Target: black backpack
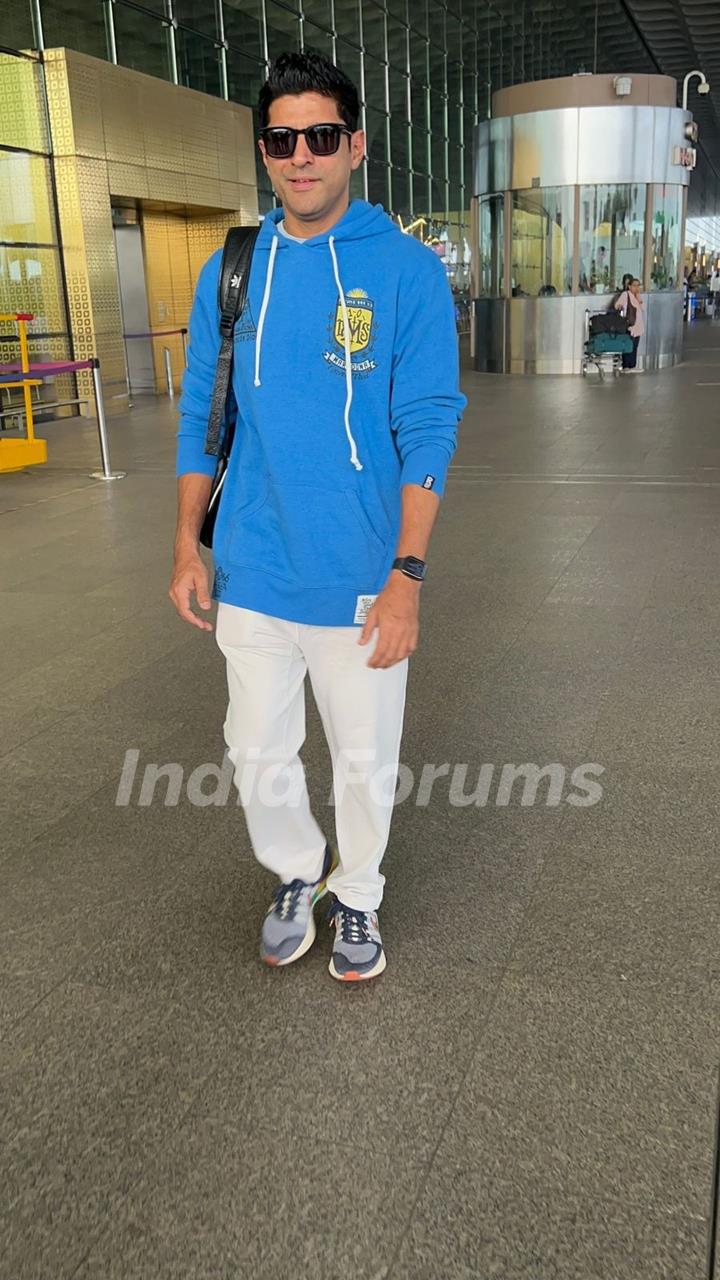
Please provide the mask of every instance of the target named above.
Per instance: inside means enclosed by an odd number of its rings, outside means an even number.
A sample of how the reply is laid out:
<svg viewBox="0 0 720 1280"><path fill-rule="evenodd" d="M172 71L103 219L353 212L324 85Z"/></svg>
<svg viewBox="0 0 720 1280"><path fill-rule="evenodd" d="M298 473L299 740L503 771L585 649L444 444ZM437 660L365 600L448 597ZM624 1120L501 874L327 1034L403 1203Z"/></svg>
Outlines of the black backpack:
<svg viewBox="0 0 720 1280"><path fill-rule="evenodd" d="M217 363L204 449L205 453L217 457L218 462L205 517L199 535L200 543L211 549L216 518L235 430L235 415L229 411L235 324L242 313L246 301L250 269L254 247L259 231L259 227L233 227L228 231L225 242L218 284L218 303L221 314L220 324L221 342Z"/></svg>

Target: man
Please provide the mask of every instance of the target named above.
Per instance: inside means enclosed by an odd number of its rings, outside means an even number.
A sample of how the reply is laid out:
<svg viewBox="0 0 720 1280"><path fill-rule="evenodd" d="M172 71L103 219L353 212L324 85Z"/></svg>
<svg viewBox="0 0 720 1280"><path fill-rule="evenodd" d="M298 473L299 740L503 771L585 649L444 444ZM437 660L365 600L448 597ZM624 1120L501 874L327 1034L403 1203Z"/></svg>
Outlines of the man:
<svg viewBox="0 0 720 1280"><path fill-rule="evenodd" d="M720 306L720 272L716 266L710 279L709 286L712 302L712 308L713 316L717 317Z"/></svg>
<svg viewBox="0 0 720 1280"><path fill-rule="evenodd" d="M408 658L417 645L419 596L428 545L465 400L458 390L458 352L451 295L442 264L430 249L402 233L380 208L348 197L351 173L362 165L365 147L356 89L341 71L318 54L279 57L260 93L260 151L281 207L266 215L255 247L246 308L235 328L233 379L237 424L213 542L218 645L226 657L229 694L225 736L255 855L280 881L262 926L261 955L269 965L286 965L299 958L315 941L314 903L328 890L334 895L331 975L345 981L365 980L383 972L386 962L377 919L384 881L379 868L388 841L402 727ZM181 617L205 631L212 628L190 608L193 592L202 611L210 608L207 574L197 546L216 462L203 449L220 338L217 290L221 254L217 251L202 270L191 316L188 364L180 407L177 466L179 503L171 597ZM304 678L308 670L333 759L337 859L310 809L299 751L305 736Z"/></svg>

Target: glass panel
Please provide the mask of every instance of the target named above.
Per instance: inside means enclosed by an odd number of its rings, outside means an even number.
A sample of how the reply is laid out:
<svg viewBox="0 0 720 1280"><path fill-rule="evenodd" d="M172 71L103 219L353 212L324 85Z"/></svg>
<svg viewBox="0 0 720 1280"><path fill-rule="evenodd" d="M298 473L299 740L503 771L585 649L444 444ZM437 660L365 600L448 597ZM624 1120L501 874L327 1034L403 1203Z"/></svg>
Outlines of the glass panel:
<svg viewBox="0 0 720 1280"><path fill-rule="evenodd" d="M366 109L367 131L366 154L372 161L386 164L388 160L386 131L387 127L387 117L368 106Z"/></svg>
<svg viewBox="0 0 720 1280"><path fill-rule="evenodd" d="M680 288L682 284L681 269L681 248L680 237L683 203L683 188L676 185L654 185L653 190L651 287L654 290L671 290Z"/></svg>
<svg viewBox="0 0 720 1280"><path fill-rule="evenodd" d="M386 6L388 13L406 23L407 21L407 8L408 10L407 0L386 0Z"/></svg>
<svg viewBox="0 0 720 1280"><path fill-rule="evenodd" d="M393 213L402 215L405 220L409 217L410 207L410 175L406 171L393 168L391 172L392 198L391 209Z"/></svg>
<svg viewBox="0 0 720 1280"><path fill-rule="evenodd" d="M427 131L428 126L429 94L426 86L411 78L410 86L411 92L411 117L414 125Z"/></svg>
<svg viewBox="0 0 720 1280"><path fill-rule="evenodd" d="M410 0L408 17L410 24L416 31L424 36L428 35L428 23L427 0Z"/></svg>
<svg viewBox="0 0 720 1280"><path fill-rule="evenodd" d="M479 208L479 297L502 297L505 291L503 266L504 256L504 195L495 195L481 200Z"/></svg>
<svg viewBox="0 0 720 1280"><path fill-rule="evenodd" d="M429 134L413 126L411 131L412 141L412 166L414 171L422 173L428 173L430 168L429 149Z"/></svg>
<svg viewBox="0 0 720 1280"><path fill-rule="evenodd" d="M66 47L104 59L108 57L103 8L99 3L90 3L86 0L42 0L42 18L45 47Z"/></svg>
<svg viewBox="0 0 720 1280"><path fill-rule="evenodd" d="M466 111L474 113L477 107L477 74L473 67L465 65L463 68L463 99Z"/></svg>
<svg viewBox="0 0 720 1280"><path fill-rule="evenodd" d="M50 145L47 129L42 80L42 70L39 64L31 60L0 54L0 83L2 90L2 105L0 109L0 145L6 145L32 151L49 152Z"/></svg>
<svg viewBox="0 0 720 1280"><path fill-rule="evenodd" d="M114 20L118 61L121 65L171 81L172 75L168 38L168 28L157 18L129 9L119 2L114 5Z"/></svg>
<svg viewBox="0 0 720 1280"><path fill-rule="evenodd" d="M430 129L433 134L441 138L445 136L445 100L442 94L436 90L434 81L430 90Z"/></svg>
<svg viewBox="0 0 720 1280"><path fill-rule="evenodd" d="M359 47L361 46L360 25L360 0L335 0L335 21L336 33Z"/></svg>
<svg viewBox="0 0 720 1280"><path fill-rule="evenodd" d="M226 39L230 45L236 47L247 55L259 59L263 58L262 11L260 0L223 0L223 13Z"/></svg>
<svg viewBox="0 0 720 1280"><path fill-rule="evenodd" d="M409 81L408 77L391 68L389 72L390 112L405 121L409 120Z"/></svg>
<svg viewBox="0 0 720 1280"><path fill-rule="evenodd" d="M331 0L303 0L303 12L306 18L328 29L332 29Z"/></svg>
<svg viewBox="0 0 720 1280"><path fill-rule="evenodd" d="M573 238L573 215L574 191L570 186L513 192L512 237L512 296L548 296L572 292Z"/></svg>
<svg viewBox="0 0 720 1280"><path fill-rule="evenodd" d="M214 37L218 36L216 7L215 0L174 0L174 15L178 23L190 27L199 32Z"/></svg>
<svg viewBox="0 0 720 1280"><path fill-rule="evenodd" d="M50 181L49 161L40 156L0 151L0 240L5 241L56 244L57 238Z"/></svg>
<svg viewBox="0 0 720 1280"><path fill-rule="evenodd" d="M449 59L460 62L463 56L462 47L462 24L449 12L446 18L446 47Z"/></svg>
<svg viewBox="0 0 720 1280"><path fill-rule="evenodd" d="M385 31L385 14L370 0L363 0L362 7L363 31L363 38L364 48L377 59L384 60L386 56Z"/></svg>
<svg viewBox="0 0 720 1280"><path fill-rule="evenodd" d="M451 142L456 145L461 145L462 137L462 119L463 115L462 108L456 101L449 100L447 106L448 136Z"/></svg>
<svg viewBox="0 0 720 1280"><path fill-rule="evenodd" d="M446 46L446 12L444 8L434 0L430 0L428 8L428 20L430 40L441 50L445 50Z"/></svg>
<svg viewBox="0 0 720 1280"><path fill-rule="evenodd" d="M56 333L66 330L62 293L59 251L53 248L21 248L0 245L0 312L31 312L35 318L28 326L29 332Z"/></svg>
<svg viewBox="0 0 720 1280"><path fill-rule="evenodd" d="M365 94L367 104L375 110L386 111L386 69L384 64L380 63L366 55L364 60L365 76Z"/></svg>
<svg viewBox="0 0 720 1280"><path fill-rule="evenodd" d="M460 148L450 145L448 148L448 175L450 182L458 187L462 185L462 152ZM451 202L451 208L458 209L460 206Z"/></svg>
<svg viewBox="0 0 720 1280"><path fill-rule="evenodd" d="M219 50L212 41L178 26L176 33L176 49L179 84L219 97L222 92L220 71Z"/></svg>
<svg viewBox="0 0 720 1280"><path fill-rule="evenodd" d="M303 25L303 35L304 49L322 54L331 61L333 57L333 38L331 34L306 20Z"/></svg>
<svg viewBox="0 0 720 1280"><path fill-rule="evenodd" d="M361 55L359 51L337 38L336 44L337 48L336 58L337 64L351 80L357 89L358 95L362 100L361 82Z"/></svg>
<svg viewBox="0 0 720 1280"><path fill-rule="evenodd" d="M411 75L416 79L418 84L429 84L428 73L428 44L424 37L411 30L410 35L410 67Z"/></svg>
<svg viewBox="0 0 720 1280"><path fill-rule="evenodd" d="M429 47L429 82L433 89L440 94L446 93L446 54L431 44Z"/></svg>
<svg viewBox="0 0 720 1280"><path fill-rule="evenodd" d="M399 23L396 19L388 17L387 22L388 56L388 60L391 65L403 72L407 71L408 58L407 39L407 28Z"/></svg>
<svg viewBox="0 0 720 1280"><path fill-rule="evenodd" d="M446 170L445 141L441 136L435 134L431 134L431 176L440 182L444 182L446 175Z"/></svg>
<svg viewBox="0 0 720 1280"><path fill-rule="evenodd" d="M389 208L388 175L389 171L386 166L368 161L368 198L370 203L381 203L385 209Z"/></svg>
<svg viewBox="0 0 720 1280"><path fill-rule="evenodd" d="M410 125L400 117L393 114L390 118L391 150L391 158L394 166L399 166L404 169L408 169L410 165L410 144L409 137Z"/></svg>
<svg viewBox="0 0 720 1280"><path fill-rule="evenodd" d="M227 56L228 89L230 100L256 109L259 91L265 80L266 76L264 63L258 63L245 58L233 50L229 50Z"/></svg>
<svg viewBox="0 0 720 1280"><path fill-rule="evenodd" d="M300 25L297 15L279 6L271 0L267 0L267 30L268 46L270 59L274 60L283 53L299 51L300 41Z"/></svg>
<svg viewBox="0 0 720 1280"><path fill-rule="evenodd" d="M641 279L643 266L646 189L643 184L605 185L580 187L580 218L579 239L580 273L579 286L581 292L600 293L611 293L619 289L623 275L628 273Z"/></svg>
<svg viewBox="0 0 720 1280"><path fill-rule="evenodd" d="M34 34L29 0L4 0L2 15L2 26L0 30L0 40L2 44L12 49L27 50L34 48Z"/></svg>
<svg viewBox="0 0 720 1280"><path fill-rule="evenodd" d="M462 68L461 64L452 61L448 58L447 67L447 96L459 104L462 99L463 83Z"/></svg>
<svg viewBox="0 0 720 1280"><path fill-rule="evenodd" d="M427 214L429 210L429 180L426 176L414 175L412 184L413 190L413 207L415 216Z"/></svg>

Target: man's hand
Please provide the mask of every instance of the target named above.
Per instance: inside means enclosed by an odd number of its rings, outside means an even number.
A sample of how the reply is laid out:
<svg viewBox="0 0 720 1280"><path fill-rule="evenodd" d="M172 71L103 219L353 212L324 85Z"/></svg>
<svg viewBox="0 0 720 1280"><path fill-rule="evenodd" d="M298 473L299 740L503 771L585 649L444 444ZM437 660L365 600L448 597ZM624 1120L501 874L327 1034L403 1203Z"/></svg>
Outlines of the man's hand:
<svg viewBox="0 0 720 1280"><path fill-rule="evenodd" d="M376 647L367 665L372 668L388 668L403 660L416 650L419 632L419 602L420 584L397 570L393 570L384 589L369 612L358 643L364 645L368 643L377 628L378 636Z"/></svg>
<svg viewBox="0 0 720 1280"><path fill-rule="evenodd" d="M169 595L180 617L194 626L205 631L212 631L212 624L198 617L190 607L191 597L194 590L198 606L204 610L210 609L211 605L207 570L196 548L190 548L176 553L174 568L169 591Z"/></svg>

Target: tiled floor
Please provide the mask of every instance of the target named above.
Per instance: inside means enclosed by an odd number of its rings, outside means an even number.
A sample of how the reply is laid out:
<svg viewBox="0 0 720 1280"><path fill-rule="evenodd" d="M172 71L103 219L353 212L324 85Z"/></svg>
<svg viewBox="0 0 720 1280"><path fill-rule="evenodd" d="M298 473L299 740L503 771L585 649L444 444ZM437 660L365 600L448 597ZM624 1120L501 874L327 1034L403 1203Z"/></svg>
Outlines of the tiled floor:
<svg viewBox="0 0 720 1280"><path fill-rule="evenodd" d="M257 931L271 885L253 861L236 805L137 803L145 765L175 763L186 771L223 757L224 672L212 638L182 626L166 598L174 510L173 414L161 399L110 423L113 462L128 478L107 486L87 478L97 464L94 425L73 420L48 427L50 465L0 479L1 970L0 1271L3 1280L583 1280L702 1280L706 1276L718 1062L720 595L720 325L701 321L690 335L684 366L619 382L464 376L470 402L424 589L423 644L413 660L403 759L419 782L424 765L447 765L420 806L416 787L396 814L382 919L390 966L368 989L338 989L327 974L329 934L292 970L268 972L257 961ZM503 764L554 765L555 804L541 781L534 804L521 804L522 782L503 797ZM327 753L313 713L305 756L314 797L329 823ZM577 767L595 764L602 800L584 808ZM130 804L115 803L127 750L139 753ZM486 804L471 803L485 764Z"/></svg>

